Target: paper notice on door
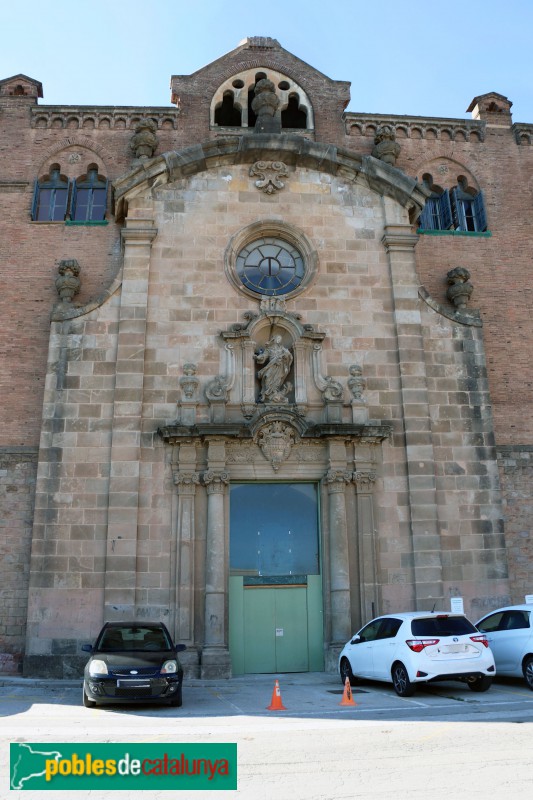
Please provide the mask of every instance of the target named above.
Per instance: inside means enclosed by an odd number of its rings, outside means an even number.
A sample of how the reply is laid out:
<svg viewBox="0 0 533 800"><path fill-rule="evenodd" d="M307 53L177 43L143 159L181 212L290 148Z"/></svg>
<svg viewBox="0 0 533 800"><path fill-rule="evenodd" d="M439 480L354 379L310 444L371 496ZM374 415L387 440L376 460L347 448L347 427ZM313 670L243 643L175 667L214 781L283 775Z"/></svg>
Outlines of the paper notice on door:
<svg viewBox="0 0 533 800"><path fill-rule="evenodd" d="M284 635L284 629L282 628L276 628L276 637L283 637Z"/></svg>

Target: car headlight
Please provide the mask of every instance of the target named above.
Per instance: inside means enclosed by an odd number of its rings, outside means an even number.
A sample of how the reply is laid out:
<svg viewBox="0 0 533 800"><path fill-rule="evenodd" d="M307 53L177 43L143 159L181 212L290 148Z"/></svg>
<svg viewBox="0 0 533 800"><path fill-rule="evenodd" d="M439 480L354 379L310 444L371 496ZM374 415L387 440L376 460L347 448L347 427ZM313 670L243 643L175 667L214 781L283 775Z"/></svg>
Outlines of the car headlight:
<svg viewBox="0 0 533 800"><path fill-rule="evenodd" d="M108 669L106 664L103 660L95 659L90 662L89 667L89 675L92 677L103 674L108 675Z"/></svg>
<svg viewBox="0 0 533 800"><path fill-rule="evenodd" d="M177 672L177 664L176 660L169 660L164 663L161 669L161 674L172 674Z"/></svg>

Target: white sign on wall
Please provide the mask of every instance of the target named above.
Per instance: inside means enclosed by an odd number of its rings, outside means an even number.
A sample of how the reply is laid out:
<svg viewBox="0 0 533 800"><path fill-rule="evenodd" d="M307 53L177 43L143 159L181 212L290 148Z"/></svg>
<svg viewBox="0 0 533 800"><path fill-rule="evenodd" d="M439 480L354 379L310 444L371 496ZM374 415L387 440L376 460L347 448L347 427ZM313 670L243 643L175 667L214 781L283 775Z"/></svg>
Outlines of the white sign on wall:
<svg viewBox="0 0 533 800"><path fill-rule="evenodd" d="M451 601L451 613L464 613L464 603L462 597L452 597L450 603Z"/></svg>
<svg viewBox="0 0 533 800"><path fill-rule="evenodd" d="M525 598L525 603L528 604L533 604L533 595L526 595Z"/></svg>

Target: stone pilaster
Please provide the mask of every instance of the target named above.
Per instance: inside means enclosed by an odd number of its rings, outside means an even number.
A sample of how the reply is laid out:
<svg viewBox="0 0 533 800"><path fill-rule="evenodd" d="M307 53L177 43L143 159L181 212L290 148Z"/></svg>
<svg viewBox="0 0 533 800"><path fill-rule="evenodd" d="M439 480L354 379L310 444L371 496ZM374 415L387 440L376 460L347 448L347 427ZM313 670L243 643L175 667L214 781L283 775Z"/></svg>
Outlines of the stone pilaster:
<svg viewBox="0 0 533 800"><path fill-rule="evenodd" d="M434 465L435 459L432 435L423 338L418 293L418 279L416 271L414 248L418 239L408 224L386 224L382 241L388 254L394 307L394 316L397 340L408 480L414 572L415 603L418 610L430 610L443 599L442 567ZM394 217L394 212L385 204L386 210Z"/></svg>
<svg viewBox="0 0 533 800"><path fill-rule="evenodd" d="M366 469L353 472L353 480L357 488L357 515L358 549L360 572L359 578L362 621L366 621L379 614L379 599L377 593L378 581L375 536L373 497L373 491L376 475L374 471Z"/></svg>
<svg viewBox="0 0 533 800"><path fill-rule="evenodd" d="M157 233L150 219L130 219L121 234L124 247L121 305L119 317L115 391L113 413L109 495L109 508L105 576L104 619L109 620L135 616L135 604L138 514L139 502L139 475L141 443L141 424L150 256L152 243Z"/></svg>
<svg viewBox="0 0 533 800"><path fill-rule="evenodd" d="M205 615L205 637L202 657L201 678L212 679L230 676L231 665L228 647L227 626L227 600L226 567L228 560L228 545L229 539L224 508L224 498L229 479L229 473L222 467L225 460L225 447L223 442L217 440L209 442L208 453L208 469L203 475L203 482L207 490L207 527L206 560Z"/></svg>
<svg viewBox="0 0 533 800"><path fill-rule="evenodd" d="M351 634L350 591L349 558L348 553L348 537L346 503L346 486L351 480L351 474L348 470L336 469L330 469L324 478L328 493L328 505L330 577L331 633L331 647L337 650L345 643Z"/></svg>

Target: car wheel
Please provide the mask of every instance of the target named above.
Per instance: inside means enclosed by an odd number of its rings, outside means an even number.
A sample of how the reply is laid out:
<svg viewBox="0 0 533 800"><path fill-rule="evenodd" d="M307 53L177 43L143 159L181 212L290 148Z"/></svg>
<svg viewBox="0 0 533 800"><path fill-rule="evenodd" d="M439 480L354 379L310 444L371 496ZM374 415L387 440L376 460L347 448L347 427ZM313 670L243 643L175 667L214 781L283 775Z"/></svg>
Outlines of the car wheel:
<svg viewBox="0 0 533 800"><path fill-rule="evenodd" d="M83 687L83 703L84 707L89 708L95 708L97 704L87 696L85 689L85 687Z"/></svg>
<svg viewBox="0 0 533 800"><path fill-rule="evenodd" d="M346 658L342 658L340 665L340 675L343 686L346 681L347 677L351 686L356 685L356 679L353 674L349 660Z"/></svg>
<svg viewBox="0 0 533 800"><path fill-rule="evenodd" d="M471 691L478 692L484 692L491 688L493 678L489 676L483 676L467 682L468 687Z"/></svg>
<svg viewBox="0 0 533 800"><path fill-rule="evenodd" d="M182 705L182 687L180 686L178 690L174 696L172 698L169 703L170 706L177 707L181 707Z"/></svg>
<svg viewBox="0 0 533 800"><path fill-rule="evenodd" d="M401 697L409 697L414 694L415 688L409 678L408 673L404 665L400 662L396 662L393 666L392 671L392 680L395 691Z"/></svg>
<svg viewBox="0 0 533 800"><path fill-rule="evenodd" d="M529 688L533 691L533 656L527 656L523 663L523 672L525 680Z"/></svg>

